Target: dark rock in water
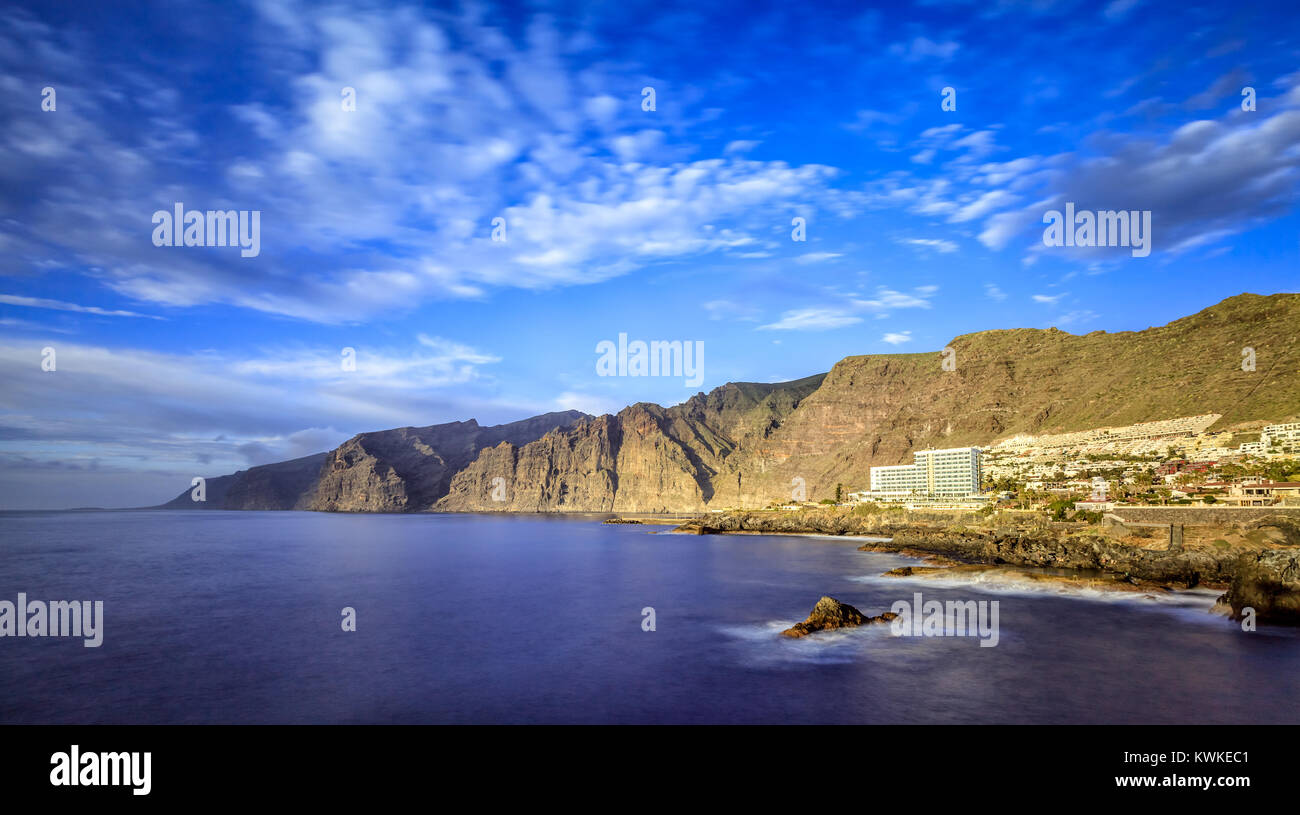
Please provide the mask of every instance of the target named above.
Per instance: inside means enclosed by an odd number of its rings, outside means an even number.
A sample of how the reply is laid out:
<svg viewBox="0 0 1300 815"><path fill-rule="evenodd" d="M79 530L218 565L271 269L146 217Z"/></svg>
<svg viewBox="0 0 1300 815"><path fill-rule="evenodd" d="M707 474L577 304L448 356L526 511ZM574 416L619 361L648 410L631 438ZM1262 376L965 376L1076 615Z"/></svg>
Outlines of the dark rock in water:
<svg viewBox="0 0 1300 815"><path fill-rule="evenodd" d="M822 596L806 620L782 632L783 636L794 638L802 637L818 631L857 626L890 621L898 616L891 612L874 617L868 617L851 605L844 604L829 596Z"/></svg>
<svg viewBox="0 0 1300 815"><path fill-rule="evenodd" d="M633 519L617 518L609 518L602 523L607 524L624 524L641 525L642 521Z"/></svg>
<svg viewBox="0 0 1300 815"><path fill-rule="evenodd" d="M1269 551L1240 555L1230 588L1220 599L1216 607L1229 606L1231 619L1240 620L1245 616L1245 608L1254 609L1257 621L1300 625L1300 549L1279 549Z"/></svg>

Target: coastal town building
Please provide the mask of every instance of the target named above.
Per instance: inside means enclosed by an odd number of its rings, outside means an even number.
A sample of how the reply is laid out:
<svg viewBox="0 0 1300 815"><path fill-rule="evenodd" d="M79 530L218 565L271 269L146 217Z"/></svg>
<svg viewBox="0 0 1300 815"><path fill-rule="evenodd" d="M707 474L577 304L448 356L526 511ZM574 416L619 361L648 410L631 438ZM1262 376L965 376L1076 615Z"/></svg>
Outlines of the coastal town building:
<svg viewBox="0 0 1300 815"><path fill-rule="evenodd" d="M1103 499L1090 498L1074 502L1073 508L1077 511L1082 510L1086 511L1109 512L1115 508L1115 502Z"/></svg>
<svg viewBox="0 0 1300 815"><path fill-rule="evenodd" d="M1242 443L1239 447L1239 451L1244 454L1262 455L1273 453L1293 453L1300 452L1300 422L1293 422L1266 426L1261 430L1260 439L1256 442L1250 442Z"/></svg>
<svg viewBox="0 0 1300 815"><path fill-rule="evenodd" d="M1264 445L1266 450L1280 450L1286 452L1300 450L1300 422L1266 426L1262 431L1260 440Z"/></svg>
<svg viewBox="0 0 1300 815"><path fill-rule="evenodd" d="M981 475L981 450L975 447L914 451L914 462L909 465L872 467L870 473L870 499L880 500L915 497L946 498L966 498L979 495Z"/></svg>
<svg viewBox="0 0 1300 815"><path fill-rule="evenodd" d="M1026 453L1035 454L1070 451L1082 454L1111 453L1135 454L1164 453L1171 443L1183 444L1201 437L1208 437L1207 429L1222 417L1213 413L1130 425L1039 436L1017 436L998 443L994 448L999 453Z"/></svg>
<svg viewBox="0 0 1300 815"><path fill-rule="evenodd" d="M1250 479L1249 483L1236 484L1229 487L1227 495L1220 499L1229 505L1242 506L1271 506L1279 504L1300 504L1300 482L1274 482Z"/></svg>
<svg viewBox="0 0 1300 815"><path fill-rule="evenodd" d="M983 464L986 477L993 482L1008 479L1024 483L1062 482L1100 471L1121 471L1124 481L1130 481L1141 472L1148 472L1170 458L1180 458L1189 463L1212 466L1216 463L1239 458L1243 454L1235 446L1229 447L1235 434L1231 431L1210 431L1209 427L1221 418L1219 414L1205 414L1124 426L1036 436L1021 435L1000 441L986 449Z"/></svg>
<svg viewBox="0 0 1300 815"><path fill-rule="evenodd" d="M1174 459L1165 462L1157 467L1156 474L1160 476L1168 476L1186 472L1197 473L1205 473L1218 462L1212 461L1189 461L1185 459Z"/></svg>
<svg viewBox="0 0 1300 815"><path fill-rule="evenodd" d="M1214 413L1123 426L1036 436L1018 436L977 448L917 451L913 464L871 468L869 489L848 494L850 503L872 501L932 507L944 502L967 510L986 500L1013 502L1024 508L1067 501L1078 509L1103 509L1090 501L1117 505L1206 505L1256 507L1300 504L1300 489L1294 486L1300 472L1300 422L1240 425L1224 430L1209 430L1222 418ZM1243 433L1259 432L1261 440L1237 447ZM944 481L958 475L967 481L957 486ZM970 485L972 469L978 482Z"/></svg>

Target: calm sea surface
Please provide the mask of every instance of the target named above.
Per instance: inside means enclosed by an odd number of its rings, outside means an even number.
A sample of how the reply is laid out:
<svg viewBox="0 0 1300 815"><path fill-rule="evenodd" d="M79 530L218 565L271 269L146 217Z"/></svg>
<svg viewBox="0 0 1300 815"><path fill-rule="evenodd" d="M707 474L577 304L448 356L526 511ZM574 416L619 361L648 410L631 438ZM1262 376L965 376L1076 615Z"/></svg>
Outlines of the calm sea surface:
<svg viewBox="0 0 1300 815"><path fill-rule="evenodd" d="M286 512L152 511L144 512L0 513L0 600L104 600L104 645L85 649L80 639L0 637L0 723L425 723L506 722L931 723L989 722L1300 723L1300 638L1291 630L1248 632L1208 612L1214 592L1193 592L1155 600L1026 590L1006 581L958 583L877 577L912 560L897 555L857 552L856 541L782 536L682 536L653 533L665 527L601 525L597 520L459 515L344 515ZM999 601L999 645L982 649L974 637L901 638L879 625L792 641L778 636L826 593L876 615L919 590L927 599ZM356 608L357 632L341 631L342 608ZM657 631L642 631L644 607L654 607Z"/></svg>

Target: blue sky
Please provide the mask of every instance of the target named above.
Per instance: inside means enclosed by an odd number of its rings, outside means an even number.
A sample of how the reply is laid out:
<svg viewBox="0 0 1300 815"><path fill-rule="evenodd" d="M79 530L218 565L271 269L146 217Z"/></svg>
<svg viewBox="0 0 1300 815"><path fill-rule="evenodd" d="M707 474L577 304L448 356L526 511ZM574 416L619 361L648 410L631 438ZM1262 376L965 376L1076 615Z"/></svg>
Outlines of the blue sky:
<svg viewBox="0 0 1300 815"><path fill-rule="evenodd" d="M187 488L190 479L331 448L358 431L468 419L492 424L560 408L607 413L637 400L672 404L728 381L779 381L824 371L847 354L939 351L953 335L994 328L1055 326L1076 333L1157 326L1240 292L1296 291L1300 262L1300 15L1293 3L961 2L802 4L311 4L269 1L204 5L172 2L111 11L98 4L12 4L0 13L0 376L0 508L152 505ZM1126 249L1043 246L1043 214L1069 200L1082 209L1151 210L1153 252L1139 259ZM233 247L155 247L151 216L179 201L189 208L261 211L260 255L245 258ZM691 389L681 377L598 377L594 347L618 338L703 342L704 384ZM791 240L794 217L806 219L806 241ZM341 368L342 348L356 349L356 371ZM45 347L56 349L56 371L40 368ZM507 241L490 239L496 217L505 218ZM1254 88L1257 109L1242 110L1242 88ZM944 87L955 89L956 110L941 109ZM343 88L355 89L356 110L343 110ZM55 89L55 110L41 109L45 87ZM645 88L654 88L655 110L642 109Z"/></svg>

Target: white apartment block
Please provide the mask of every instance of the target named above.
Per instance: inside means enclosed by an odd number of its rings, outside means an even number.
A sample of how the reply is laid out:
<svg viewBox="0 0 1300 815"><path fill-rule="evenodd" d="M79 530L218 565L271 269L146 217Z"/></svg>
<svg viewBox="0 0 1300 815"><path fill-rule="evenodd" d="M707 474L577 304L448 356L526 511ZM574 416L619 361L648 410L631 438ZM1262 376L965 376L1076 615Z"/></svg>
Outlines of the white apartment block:
<svg viewBox="0 0 1300 815"><path fill-rule="evenodd" d="M1250 442L1241 444L1239 449L1241 453L1256 453L1281 452L1300 448L1300 423L1287 423L1267 426L1262 429L1259 442Z"/></svg>
<svg viewBox="0 0 1300 815"><path fill-rule="evenodd" d="M1261 433L1261 441L1266 447L1275 446L1287 446L1300 444L1300 422L1266 426Z"/></svg>
<svg viewBox="0 0 1300 815"><path fill-rule="evenodd" d="M1199 436L1222 417L1219 413L1194 416L1140 423L1135 425L1112 427L1038 436L1018 436L999 442L991 451L1016 453L1029 451L1045 453L1071 449L1082 453L1127 452L1131 453L1164 452L1171 442Z"/></svg>
<svg viewBox="0 0 1300 815"><path fill-rule="evenodd" d="M872 467L870 474L871 494L873 498L922 496L943 497L965 497L979 494L981 474L981 448L971 447L914 451L914 463L907 465Z"/></svg>

